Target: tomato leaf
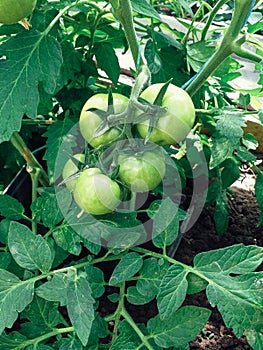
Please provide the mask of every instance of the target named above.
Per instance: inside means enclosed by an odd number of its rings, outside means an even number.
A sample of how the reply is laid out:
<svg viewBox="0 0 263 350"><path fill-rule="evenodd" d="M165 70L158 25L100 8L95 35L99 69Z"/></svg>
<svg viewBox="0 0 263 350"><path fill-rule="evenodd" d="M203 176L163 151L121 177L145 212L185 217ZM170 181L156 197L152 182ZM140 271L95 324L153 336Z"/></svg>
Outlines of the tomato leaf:
<svg viewBox="0 0 263 350"><path fill-rule="evenodd" d="M133 0L132 3L132 7L134 11L139 13L143 15L144 16L157 19L159 21L161 21L161 18L156 10L145 0Z"/></svg>
<svg viewBox="0 0 263 350"><path fill-rule="evenodd" d="M176 312L170 313L169 318L162 319L159 315L153 318L148 321L147 328L151 336L154 340L156 344L162 348L176 347L176 349L184 349L193 338L200 332L207 321L211 313L211 311L207 309L199 307L193 306L185 306L180 309Z"/></svg>
<svg viewBox="0 0 263 350"><path fill-rule="evenodd" d="M0 62L0 80L2 85L0 99L0 121L1 125L0 136L0 142L8 140L14 131L19 131L21 126L21 121L24 114L31 118L37 117L37 109L39 101L38 83L41 82L46 92L50 94L54 93L56 86L56 80L58 76L62 62L62 57L60 45L56 39L45 32L41 33L33 29L29 31L23 31L2 44L0 48L0 55L2 58Z"/></svg>
<svg viewBox="0 0 263 350"><path fill-rule="evenodd" d="M8 241L8 245L13 258L17 263L19 265L24 268L32 271L36 270L40 270L42 272L48 272L52 266L53 258L51 250L48 244L44 238L40 235L36 235L26 226L16 222L11 222L9 230Z"/></svg>
<svg viewBox="0 0 263 350"><path fill-rule="evenodd" d="M8 219L18 220L22 218L24 211L25 210L23 206L19 201L12 197L6 194L4 195L0 195L0 214Z"/></svg>
<svg viewBox="0 0 263 350"><path fill-rule="evenodd" d="M172 265L168 270L166 274L162 280L157 298L158 307L160 315L160 318L164 319L167 318L179 308L182 304L185 298L188 285L187 279L188 271L183 268L182 266Z"/></svg>
<svg viewBox="0 0 263 350"><path fill-rule="evenodd" d="M15 275L5 270L0 269L0 307L1 311L0 326L0 335L6 327L11 328L18 316L18 312L23 311L27 305L31 303L34 293L34 282L31 280L22 281Z"/></svg>
<svg viewBox="0 0 263 350"><path fill-rule="evenodd" d="M243 114L238 111L234 110L226 110L220 115L215 116L216 120L217 118L216 128L220 133L226 137L233 145L238 144L239 144L240 140L244 133L244 132L242 128L246 126L246 122L244 118Z"/></svg>
<svg viewBox="0 0 263 350"><path fill-rule="evenodd" d="M107 74L109 78L113 83L115 85L117 85L120 73L120 68L118 59L114 50L111 44L109 43L105 43L99 42L101 43L96 43L93 48L93 51L96 57L98 64L99 67Z"/></svg>
<svg viewBox="0 0 263 350"><path fill-rule="evenodd" d="M216 228L218 234L222 234L226 232L228 225L228 204L226 191L222 191L218 193L218 196L216 200L216 204L214 214L213 216Z"/></svg>
<svg viewBox="0 0 263 350"><path fill-rule="evenodd" d="M61 306L67 305L66 304L67 300L66 283L66 275L61 273L59 274L55 274L52 279L43 284L36 289L36 294L40 297L46 300L59 302Z"/></svg>
<svg viewBox="0 0 263 350"><path fill-rule="evenodd" d="M143 260L142 257L138 253L132 252L133 253L129 253L123 257L115 268L111 276L109 283L111 285L117 285L124 281L133 276L139 271L143 264Z"/></svg>
<svg viewBox="0 0 263 350"><path fill-rule="evenodd" d="M43 159L47 161L49 176L51 180L55 181L62 173L63 168L65 164L68 159L68 154L72 154L72 148L76 146L76 142L77 128L73 121L69 117L65 117L63 121L57 120L55 124L50 125L47 131L43 136L48 138L46 144L47 148Z"/></svg>
<svg viewBox="0 0 263 350"><path fill-rule="evenodd" d="M94 318L94 307L93 309L94 300L91 295L92 293L90 286L87 280L81 275L77 277L73 274L67 278L67 308L70 320L79 338L84 346L88 343L89 338L92 325Z"/></svg>
<svg viewBox="0 0 263 350"><path fill-rule="evenodd" d="M217 306L224 320L226 326L233 329L238 338L248 329L259 329L262 325L263 314L262 303L262 293L263 287L261 281L263 277L263 272L252 272L263 262L263 248L255 246L246 246L242 244L238 244L233 246L203 253L198 254L194 259L194 268L198 272L198 276L205 279L209 283L206 289L207 296L212 306ZM238 309L235 305L239 305Z"/></svg>
<svg viewBox="0 0 263 350"><path fill-rule="evenodd" d="M28 322L24 322L21 326L23 334L29 338L33 338L52 331L56 326L63 323L63 319L62 315L58 312L58 303L50 302L38 297L35 297L32 303L23 311L21 315L23 318L28 320Z"/></svg>

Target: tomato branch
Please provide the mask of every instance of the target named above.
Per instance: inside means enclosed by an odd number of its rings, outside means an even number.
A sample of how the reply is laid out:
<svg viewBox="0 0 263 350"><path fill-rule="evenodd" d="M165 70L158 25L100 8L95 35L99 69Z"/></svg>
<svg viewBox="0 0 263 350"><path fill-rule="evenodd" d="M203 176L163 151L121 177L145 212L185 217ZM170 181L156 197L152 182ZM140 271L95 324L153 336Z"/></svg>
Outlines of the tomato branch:
<svg viewBox="0 0 263 350"><path fill-rule="evenodd" d="M214 71L225 59L232 54L236 53L237 55L241 54L241 57L251 58L255 61L259 62L263 59L258 55L254 54L251 52L242 48L241 46L246 40L245 36L239 38L239 34L250 11L253 0L235 0L235 6L233 15L232 20L228 29L225 34L221 43L218 49L208 62L207 62L186 89L186 90L192 97L197 91L209 77Z"/></svg>
<svg viewBox="0 0 263 350"><path fill-rule="evenodd" d="M131 1L129 0L121 0L117 1L111 0L111 2L114 12L114 14L118 20L119 20L123 27L133 58L136 68L138 68L143 62L142 55L141 57L140 50L140 46L139 46L136 34L134 27L132 10Z"/></svg>

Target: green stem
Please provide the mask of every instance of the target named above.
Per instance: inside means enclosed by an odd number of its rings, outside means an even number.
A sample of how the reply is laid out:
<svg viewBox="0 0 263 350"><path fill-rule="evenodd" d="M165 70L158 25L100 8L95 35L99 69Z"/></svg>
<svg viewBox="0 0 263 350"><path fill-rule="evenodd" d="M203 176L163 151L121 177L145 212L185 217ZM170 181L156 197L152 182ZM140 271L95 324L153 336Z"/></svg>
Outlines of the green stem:
<svg viewBox="0 0 263 350"><path fill-rule="evenodd" d="M244 35L242 38L238 39L239 34L247 15L249 12L252 2L252 0L246 0L248 1L240 0L235 0L235 6L234 11L231 22L220 45L218 49L212 57L203 68L201 71L185 90L191 95L191 96L195 94L198 90L214 71L225 59L236 51L238 46L240 47L245 40Z"/></svg>
<svg viewBox="0 0 263 350"><path fill-rule="evenodd" d="M148 348L146 349L153 350L155 349L151 345L148 340L138 327L134 321L131 317L129 313L127 312L125 308L123 308L122 311L122 315L129 324L137 334L141 340L144 346Z"/></svg>
<svg viewBox="0 0 263 350"><path fill-rule="evenodd" d="M210 13L209 17L202 31L201 40L205 40L206 35L213 20L219 10L225 3L229 1L230 0L219 0Z"/></svg>
<svg viewBox="0 0 263 350"><path fill-rule="evenodd" d="M134 27L132 10L131 1L129 0L119 0L118 5L114 5L112 0L112 5L114 10L114 14L118 19L122 25L124 29L125 35L129 45L133 58L135 65L136 68L140 66L143 62L143 61L142 57L140 53L140 49L136 34Z"/></svg>
<svg viewBox="0 0 263 350"><path fill-rule="evenodd" d="M52 337L65 333L74 332L74 328L72 327L65 327L67 328L56 329L50 332L33 339L26 340L23 344L17 346L16 348L17 350L21 349L21 350L31 345L35 345Z"/></svg>
<svg viewBox="0 0 263 350"><path fill-rule="evenodd" d="M182 40L182 44L185 44L188 40L189 36L192 31L194 27L194 23L198 17L200 12L202 11L204 7L207 7L211 12L211 6L205 2L202 2L202 3L195 14L195 15L192 19L188 30Z"/></svg>
<svg viewBox="0 0 263 350"><path fill-rule="evenodd" d="M22 121L22 125L50 125L56 122L54 121L56 120L50 119L46 120L34 119L23 119Z"/></svg>
<svg viewBox="0 0 263 350"><path fill-rule="evenodd" d="M40 176L39 180L42 185L45 186L49 186L49 181L48 177L46 173L40 164L35 157L28 148L21 136L17 133L19 132L14 132L11 137L10 140L13 145L18 151L20 153L27 163L29 168L34 170L36 172L40 171Z"/></svg>
<svg viewBox="0 0 263 350"><path fill-rule="evenodd" d="M118 335L118 330L121 317L121 313L124 307L125 289L125 282L123 282L120 287L120 299L118 305L118 306L114 314L114 322L115 320L114 326L112 338L112 343L115 341Z"/></svg>
<svg viewBox="0 0 263 350"><path fill-rule="evenodd" d="M41 169L37 168L33 168L28 165L27 167L27 171L28 171L31 177L32 185L32 204L37 198L37 192L38 184L41 174ZM37 234L37 222L34 218L32 213L32 232L35 234Z"/></svg>

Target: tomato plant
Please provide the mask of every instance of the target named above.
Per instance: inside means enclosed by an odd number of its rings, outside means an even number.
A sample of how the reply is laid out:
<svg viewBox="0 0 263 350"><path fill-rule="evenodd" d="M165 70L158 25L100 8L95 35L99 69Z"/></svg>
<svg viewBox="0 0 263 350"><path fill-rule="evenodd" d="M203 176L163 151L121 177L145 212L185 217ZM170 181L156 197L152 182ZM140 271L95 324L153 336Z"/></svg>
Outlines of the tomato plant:
<svg viewBox="0 0 263 350"><path fill-rule="evenodd" d="M171 145L183 141L190 131L194 124L195 118L195 108L191 98L184 90L172 84L169 84L162 101L162 106L167 110L159 119L157 124L154 128L149 139L149 141L163 145ZM148 102L153 103L157 96L163 84L159 83L151 85L142 92L141 97ZM137 128L140 134L144 139L147 135L150 121L149 119L138 124Z"/></svg>
<svg viewBox="0 0 263 350"><path fill-rule="evenodd" d="M163 178L165 173L165 160L164 155L161 149L157 147L157 149L146 151L140 151L133 154L124 155L120 155L118 159L119 171L118 175L121 180L134 192L146 192L152 190L159 185Z"/></svg>
<svg viewBox="0 0 263 350"><path fill-rule="evenodd" d="M128 102L128 98L122 94L112 93L113 102L113 106L108 106L108 94L97 94L88 99L84 105L81 112L79 122L80 126L80 130L83 136L91 146L95 148L99 146L110 142L118 138L121 134L121 130L117 127L113 127L103 133L102 135L95 137L94 136L97 129L101 124L105 113L101 115L101 112L106 112L111 108L112 112L119 113L123 112L127 106Z"/></svg>
<svg viewBox="0 0 263 350"><path fill-rule="evenodd" d="M78 170L79 171L78 167L71 158L66 163L63 169L62 173L62 177L65 182L66 185L69 190L74 190L76 183L76 178L69 179L72 177L75 175L77 175ZM83 154L75 154L73 157L78 161L82 163L86 162L85 161L85 155Z"/></svg>
<svg viewBox="0 0 263 350"><path fill-rule="evenodd" d="M121 200L121 191L119 186L116 182L105 175L97 168L91 168L85 170L81 173L77 179L76 184L74 191L74 198L80 208L90 214L99 215L105 214L110 212L114 210L119 204Z"/></svg>
<svg viewBox="0 0 263 350"><path fill-rule="evenodd" d="M23 0L19 1L7 0L1 0L0 3L0 23L7 24L12 24L16 23L31 14L34 9L36 5L36 0Z"/></svg>
<svg viewBox="0 0 263 350"><path fill-rule="evenodd" d="M231 344L218 340L218 344L261 350L263 339L262 326L263 198L262 137L247 128L252 119L257 121L255 130L263 129L262 105L262 44L263 14L262 1L248 0L171 1L143 0L44 0L32 1L0 1L0 82L0 192L0 349L83 350L111 349L182 350L203 347L202 339L212 349L218 338L224 336ZM236 181L250 176L254 179L254 188L249 193L253 208L240 213L234 203ZM213 340L206 332L208 319L215 330ZM28 15L28 30L16 22ZM196 305L196 293L203 307ZM220 322L212 323L220 312ZM77 166L78 159L86 164Z"/></svg>

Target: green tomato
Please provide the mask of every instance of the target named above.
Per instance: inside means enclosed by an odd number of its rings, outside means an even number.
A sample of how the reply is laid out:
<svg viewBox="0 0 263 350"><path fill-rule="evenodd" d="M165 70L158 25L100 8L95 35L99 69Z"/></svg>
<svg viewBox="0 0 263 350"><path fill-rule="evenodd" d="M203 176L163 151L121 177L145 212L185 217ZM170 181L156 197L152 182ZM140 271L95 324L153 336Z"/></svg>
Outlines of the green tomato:
<svg viewBox="0 0 263 350"><path fill-rule="evenodd" d="M101 173L100 169L96 168L90 168L83 171L77 179L75 189L73 193L75 201L81 209L90 214L95 215L101 215L106 214L111 212L117 208L121 201L121 190L118 184L107 176Z"/></svg>
<svg viewBox="0 0 263 350"><path fill-rule="evenodd" d="M63 180L65 180L71 176L77 173L78 169L78 168L70 158L66 163L64 167L62 172L62 176ZM67 188L71 191L73 191L75 187L77 178L75 178L64 182L65 183ZM73 157L77 160L83 163L85 162L85 155L83 154L75 154Z"/></svg>
<svg viewBox="0 0 263 350"><path fill-rule="evenodd" d="M31 14L34 9L36 5L36 0L0 0L0 23L7 24L12 24L16 23Z"/></svg>
<svg viewBox="0 0 263 350"><path fill-rule="evenodd" d="M165 160L163 152L160 148L155 148L157 149L141 152L136 153L133 155L120 155L118 159L119 170L118 176L124 183L130 187L131 191L136 192L147 192L153 189L159 185L163 178L165 174Z"/></svg>
<svg viewBox="0 0 263 350"><path fill-rule="evenodd" d="M162 101L162 107L166 108L166 112L159 118L158 122L151 135L149 141L163 146L178 143L185 139L185 138L193 127L195 119L195 109L192 100L186 91L170 83ZM153 103L164 83L158 83L150 86L144 90L140 96L148 102ZM142 138L146 138L149 127L149 120L137 124L138 131Z"/></svg>
<svg viewBox="0 0 263 350"><path fill-rule="evenodd" d="M108 94L99 93L94 95L87 100L81 111L79 124L80 126L80 131L85 140L93 147L96 148L101 145L108 143L116 139L120 136L121 132L118 128L114 127L111 128L100 136L94 137L95 132L98 127L102 123L103 117L99 116L96 112L89 110L95 108L106 112L108 108ZM123 112L126 108L129 102L128 98L120 94L113 93L113 105L115 114Z"/></svg>

